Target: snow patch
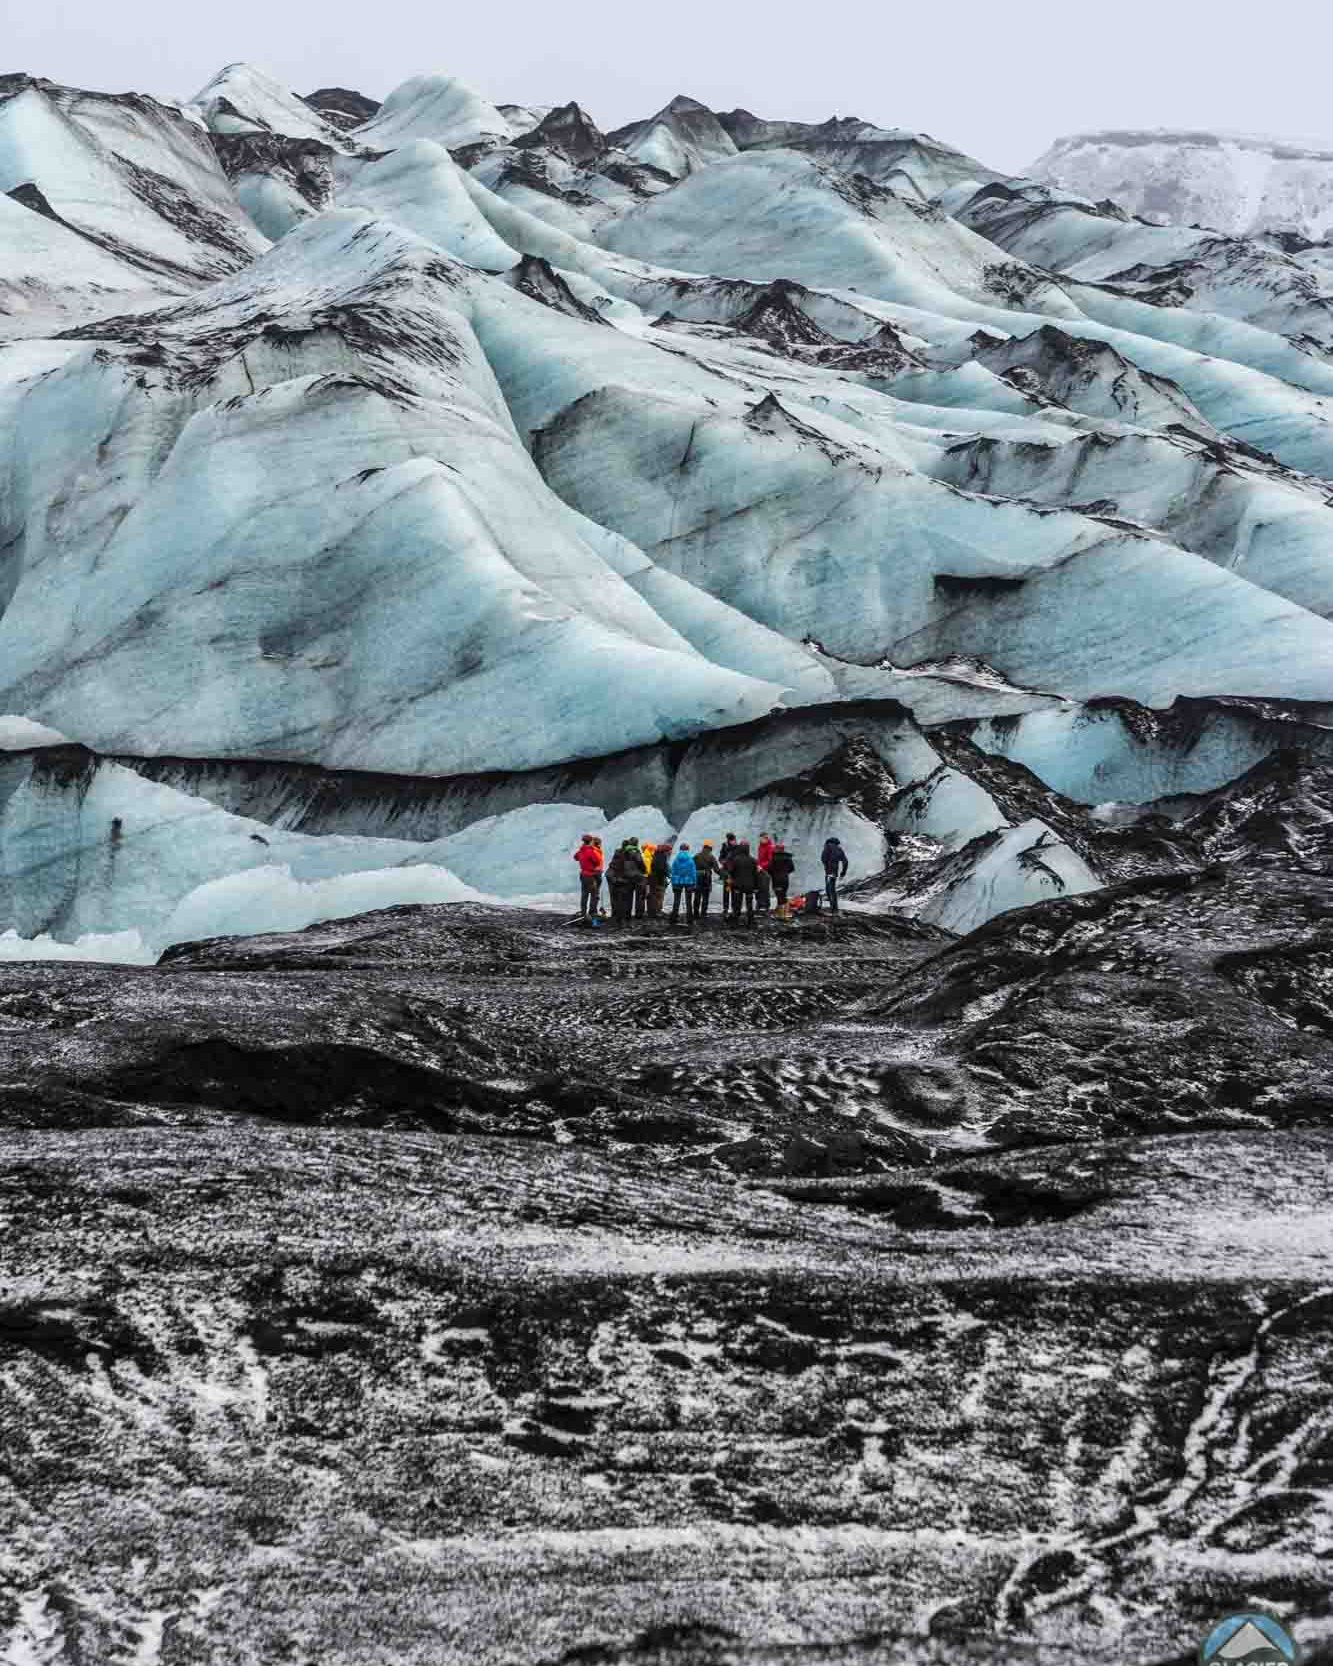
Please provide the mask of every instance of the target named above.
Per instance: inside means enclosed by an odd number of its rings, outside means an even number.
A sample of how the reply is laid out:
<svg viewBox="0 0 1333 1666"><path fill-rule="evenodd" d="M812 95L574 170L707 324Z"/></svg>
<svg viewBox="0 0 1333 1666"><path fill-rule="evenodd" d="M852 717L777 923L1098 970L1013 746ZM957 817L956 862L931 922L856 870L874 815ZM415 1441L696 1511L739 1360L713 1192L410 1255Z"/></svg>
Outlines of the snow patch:
<svg viewBox="0 0 1333 1666"><path fill-rule="evenodd" d="M0 714L0 751L19 751L66 743L68 738L55 729L20 715Z"/></svg>
<svg viewBox="0 0 1333 1666"><path fill-rule="evenodd" d="M210 937L298 931L317 923L404 904L430 904L491 901L444 868L424 864L395 869L366 871L307 883L294 878L289 866L266 867L213 880L192 891L178 904L164 926L160 946Z"/></svg>
<svg viewBox="0 0 1333 1666"><path fill-rule="evenodd" d="M105 963L152 964L156 958L155 950L146 943L138 931L133 929L116 933L84 934L72 942L61 942L45 933L33 938L22 938L13 929L0 933L0 962L39 961L81 961Z"/></svg>

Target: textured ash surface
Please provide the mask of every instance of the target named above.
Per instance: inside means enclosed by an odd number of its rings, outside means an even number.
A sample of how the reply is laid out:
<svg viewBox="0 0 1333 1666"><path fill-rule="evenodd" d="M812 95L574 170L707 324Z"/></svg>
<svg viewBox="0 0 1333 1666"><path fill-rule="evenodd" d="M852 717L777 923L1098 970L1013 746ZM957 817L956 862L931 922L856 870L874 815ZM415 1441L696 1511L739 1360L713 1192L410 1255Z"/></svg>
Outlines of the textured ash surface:
<svg viewBox="0 0 1333 1666"><path fill-rule="evenodd" d="M1182 1661L1217 1613L1253 1601L1293 1616L1316 1660L1331 1632L1330 1163L1333 917L1324 775L1292 765L1202 807L1177 837L1215 859L1001 916L963 942L885 913L791 928L583 931L551 916L468 906L396 909L291 935L185 945L154 969L16 965L0 971L0 1567L0 1633L13 1660L211 1662Z"/></svg>
<svg viewBox="0 0 1333 1666"><path fill-rule="evenodd" d="M580 105L500 106L451 75L414 76L380 104L347 87L296 93L236 62L184 106L0 75L0 1658L6 1666L513 1666L784 1661L1182 1666L1223 1611L1261 1604L1291 1621L1316 1666L1333 1639L1333 1221L1328 1200L1333 1015L1333 245L1164 224L991 169L930 137L842 116L815 127L679 98L609 134ZM579 833L660 839L782 838L806 889L830 833L846 846L848 918L743 930L585 929L529 906L567 895Z"/></svg>

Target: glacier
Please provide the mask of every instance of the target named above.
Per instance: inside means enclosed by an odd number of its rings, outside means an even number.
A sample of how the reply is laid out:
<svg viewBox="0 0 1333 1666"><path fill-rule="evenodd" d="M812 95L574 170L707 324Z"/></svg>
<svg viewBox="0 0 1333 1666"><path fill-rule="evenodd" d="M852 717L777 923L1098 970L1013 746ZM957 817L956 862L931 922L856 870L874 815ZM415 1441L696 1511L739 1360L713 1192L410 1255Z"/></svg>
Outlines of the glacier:
<svg viewBox="0 0 1333 1666"><path fill-rule="evenodd" d="M1052 181L1012 180L935 139L850 118L806 125L711 109L682 94L654 115L607 133L578 105L499 104L449 73L413 77L380 103L343 88L304 96L240 62L179 103L77 91L21 76L0 88L0 700L16 747L79 745L109 768L165 771L230 814L264 823L283 769L329 771L326 802L370 772L399 809L364 834L310 827L303 836L412 840L417 858L486 822L549 806L551 849L511 884L508 832L480 833L437 860L480 894L551 897L569 889L566 845L580 820L611 824L636 803L679 832L704 814L789 827L804 849L837 824L867 884L911 840L910 872L885 881L900 908L969 923L1034 896L1023 852L1053 831L973 773L992 756L1088 807L1216 789L1295 735L1318 736L1333 705L1332 300L1322 269L1269 239L1152 224ZM913 740L860 730L882 786L859 808L790 784L842 758L849 732L792 728L788 718L897 702ZM730 732L752 750L745 798L706 768L697 793L647 761ZM1213 701L1194 739L1106 740L1105 710L1166 712ZM132 927L133 891L68 912L62 932L111 934ZM50 909L23 881L0 927L45 930ZM220 856L154 905L243 874ZM415 781L453 808L429 827L415 812ZM938 725L971 737L968 757L930 745ZM360 851L356 871L399 867L394 860ZM1084 854L1073 887L1106 879Z"/></svg>
<svg viewBox="0 0 1333 1666"><path fill-rule="evenodd" d="M1191 135L1084 135L1017 178L879 111L803 122L678 94L610 127L579 86L473 86L446 63L378 96L330 83L310 46L309 92L235 61L180 99L0 77L0 1657L30 1666L399 1662L404 1666L900 1661L906 1666L1185 1662L1226 1605L1262 1605L1328 1659L1329 1132L1333 1098L1333 255L1321 149ZM838 904L756 919L626 923L577 915L580 842L719 845L728 834L785 843L794 898L821 900L825 841L846 853ZM861 46L838 17L778 37L763 15L740 26L801 50L819 33ZM624 43L581 15L563 21L583 50Z"/></svg>
<svg viewBox="0 0 1333 1666"><path fill-rule="evenodd" d="M1127 129L1095 131L1061 137L1029 168L1032 175L1091 197L1112 198L1130 212L1153 222L1206 226L1235 235L1286 231L1318 243L1333 230L1333 143L1220 130Z"/></svg>

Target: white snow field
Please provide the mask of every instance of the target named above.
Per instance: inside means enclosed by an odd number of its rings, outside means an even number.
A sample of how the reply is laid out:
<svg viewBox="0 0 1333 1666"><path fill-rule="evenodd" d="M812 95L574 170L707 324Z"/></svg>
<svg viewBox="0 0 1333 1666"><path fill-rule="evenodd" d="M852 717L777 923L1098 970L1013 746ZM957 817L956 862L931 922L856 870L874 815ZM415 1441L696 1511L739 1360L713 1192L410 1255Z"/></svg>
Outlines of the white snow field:
<svg viewBox="0 0 1333 1666"><path fill-rule="evenodd" d="M1205 792L1253 766L1293 733L1319 744L1333 708L1333 262L1296 240L1143 223L1094 193L1006 177L935 139L846 117L814 126L710 109L685 96L609 135L578 105L502 105L446 73L415 76L380 105L308 102L255 67L233 63L182 105L0 77L0 712L0 757L58 756L66 736L97 757L88 805L35 815L30 781L0 807L6 858L0 930L65 943L138 931L146 953L181 929L256 929L389 888L437 885L509 898L568 896L578 832L635 833L785 829L806 853L838 828L860 878L874 878L899 834L944 862L921 893L895 879L894 905L962 931L999 911L1104 879L988 771L1019 768L1083 805ZM421 782L485 779L461 825L430 841L294 832L245 815L244 770L258 765L381 775L405 804ZM882 791L783 779L804 714L889 700L913 713L912 740L871 745ZM711 777L684 799L670 778L683 748L728 733L774 769L743 790ZM133 761L169 758L226 765L231 799L164 807ZM963 725L978 753L933 748L936 724ZM616 759L642 756L640 785L611 787Z"/></svg>
<svg viewBox="0 0 1333 1666"><path fill-rule="evenodd" d="M1317 241L1333 231L1333 142L1329 138L1305 140L1239 133L1161 129L1096 131L1059 138L1029 169L1034 176L1093 198L1112 198L1130 212L1158 222L1209 227L1238 235L1274 230L1294 231Z"/></svg>
<svg viewBox="0 0 1333 1666"><path fill-rule="evenodd" d="M55 730L22 716L0 714L0 751L21 751L66 743L67 738Z"/></svg>

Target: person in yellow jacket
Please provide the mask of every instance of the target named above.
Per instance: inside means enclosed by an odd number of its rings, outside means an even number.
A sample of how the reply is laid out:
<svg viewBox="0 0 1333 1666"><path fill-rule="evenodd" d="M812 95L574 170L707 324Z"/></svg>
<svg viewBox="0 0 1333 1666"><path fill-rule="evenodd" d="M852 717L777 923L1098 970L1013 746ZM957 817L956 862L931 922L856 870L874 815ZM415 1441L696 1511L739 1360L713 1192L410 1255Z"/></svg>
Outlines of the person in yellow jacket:
<svg viewBox="0 0 1333 1666"><path fill-rule="evenodd" d="M641 842L639 847L642 854L646 870L651 873L652 860L653 854L656 848L655 844L646 840Z"/></svg>

